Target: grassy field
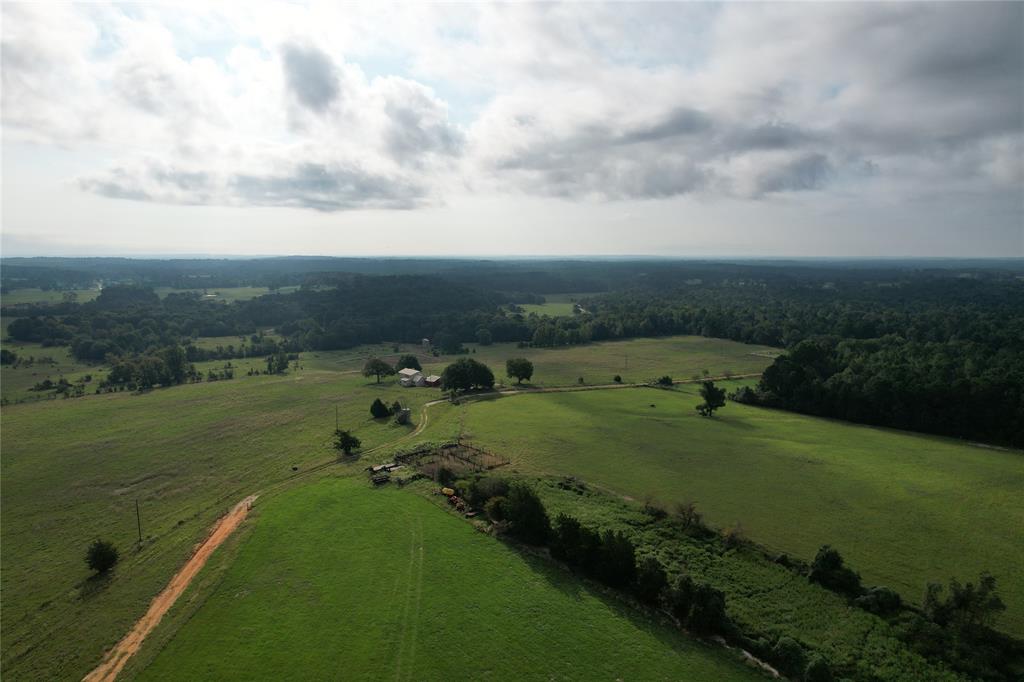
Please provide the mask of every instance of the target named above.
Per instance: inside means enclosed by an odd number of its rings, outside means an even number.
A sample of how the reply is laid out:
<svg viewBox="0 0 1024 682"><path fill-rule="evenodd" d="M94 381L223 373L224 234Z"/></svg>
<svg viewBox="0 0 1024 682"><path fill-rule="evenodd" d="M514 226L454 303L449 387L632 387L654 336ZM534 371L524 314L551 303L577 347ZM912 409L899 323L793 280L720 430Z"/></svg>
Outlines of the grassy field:
<svg viewBox="0 0 1024 682"><path fill-rule="evenodd" d="M2 499L0 503L3 666L6 679L79 679L141 614L208 527L231 504L266 485L293 476L292 465L303 471L334 456L329 442L338 406L342 428L352 428L367 448L404 437L412 428L371 421L368 408L375 396L415 407L436 396L436 391L403 390L392 382L378 387L360 376L306 369L282 377L242 376L232 381L187 385L136 395L122 393L8 406L3 409ZM108 585L91 581L83 559L86 545L99 535L111 539L122 549L123 559ZM140 501L145 542L136 553L135 499Z"/></svg>
<svg viewBox="0 0 1024 682"><path fill-rule="evenodd" d="M694 500L712 524L721 528L739 522L748 538L809 560L822 544L833 544L868 583L889 585L913 601L919 601L928 581L973 580L985 569L996 575L1008 610L1000 623L1011 632L1024 635L1024 543L1019 542L1024 516L1019 494L1024 487L1024 455L942 439L856 425L730 403L713 419L701 418L693 408L700 400L689 386L684 390L632 389L516 396L436 410L425 435L440 439L456 434L511 458L514 469L527 472L573 475L641 501L649 497L666 506Z"/></svg>
<svg viewBox="0 0 1024 682"><path fill-rule="evenodd" d="M704 680L760 679L721 650L706 647L584 587L571 575L524 556L410 492L389 488L373 490L361 479L331 478L258 504L254 529L214 592L139 677L145 680L212 679L389 679L407 680L492 679L591 680L595 679Z"/></svg>
<svg viewBox="0 0 1024 682"><path fill-rule="evenodd" d="M572 316L575 302L577 302L589 294L544 294L545 303L541 304L517 304L523 309L526 314L535 313L539 315L545 315L553 317L564 316Z"/></svg>
<svg viewBox="0 0 1024 682"><path fill-rule="evenodd" d="M0 295L0 305L5 306L9 305L51 303L61 303L66 292L55 290L43 290L36 288L25 288L10 291ZM69 292L75 294L75 302L84 303L94 300L100 293L100 289L88 289Z"/></svg>
<svg viewBox="0 0 1024 682"><path fill-rule="evenodd" d="M177 289L170 287L157 287L153 289L161 299L172 293L194 292L205 296L212 301L230 302L247 300L270 293L270 289L266 287L217 287L190 289ZM14 290L3 294L0 298L0 305L55 303L62 302L65 291L44 291L40 289L28 288ZM76 303L84 303L94 300L100 293L100 289L74 290ZM279 293L289 293L298 290L299 286L286 286L279 289Z"/></svg>
<svg viewBox="0 0 1024 682"><path fill-rule="evenodd" d="M27 361L30 357L35 360L31 365L26 363L18 366L4 365L0 368L0 395L10 402L43 399L47 399L47 392L37 392L30 390L35 385L47 379L56 382L62 377L72 383L91 375L91 381L86 384L86 391L90 394L106 374L106 366L88 364L77 360L71 356L69 347L65 346L44 347L36 343L15 343L3 343L3 348L15 352L20 360Z"/></svg>
<svg viewBox="0 0 1024 682"><path fill-rule="evenodd" d="M471 357L489 365L499 382L515 383L505 377L505 360L515 357L525 357L533 362L535 369L531 384L535 386L558 386L577 385L581 376L586 384L609 384L617 373L626 383L645 382L667 374L676 379L688 379L706 370L713 375L729 372L740 374L760 372L770 364L778 349L698 336L668 337L603 342L558 348L517 348L515 344L496 344L488 346L468 345L475 353ZM453 357L433 358L420 357L425 369L441 370Z"/></svg>

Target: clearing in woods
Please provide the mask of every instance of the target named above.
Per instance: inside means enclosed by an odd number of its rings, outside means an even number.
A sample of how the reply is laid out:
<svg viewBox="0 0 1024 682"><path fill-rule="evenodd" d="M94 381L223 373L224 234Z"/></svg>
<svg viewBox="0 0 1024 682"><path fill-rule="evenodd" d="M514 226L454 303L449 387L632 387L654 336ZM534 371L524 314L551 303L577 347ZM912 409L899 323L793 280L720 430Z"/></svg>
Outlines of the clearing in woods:
<svg viewBox="0 0 1024 682"><path fill-rule="evenodd" d="M264 501L258 508L252 532L214 591L139 676L144 680L211 679L339 679L446 680L456 676L467 679L602 679L763 680L720 648L702 645L619 602L602 596L568 573L511 549L415 494L392 487L371 490L362 478L328 478Z"/></svg>

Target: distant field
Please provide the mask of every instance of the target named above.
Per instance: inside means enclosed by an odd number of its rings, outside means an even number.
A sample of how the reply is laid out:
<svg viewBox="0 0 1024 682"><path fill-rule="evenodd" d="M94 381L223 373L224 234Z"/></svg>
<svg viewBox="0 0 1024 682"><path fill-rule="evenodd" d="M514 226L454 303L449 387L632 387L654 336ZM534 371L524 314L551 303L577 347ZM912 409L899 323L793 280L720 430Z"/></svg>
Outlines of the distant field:
<svg viewBox="0 0 1024 682"><path fill-rule="evenodd" d="M229 302L247 300L270 293L269 287L217 287L189 289L177 289L170 287L157 287L153 290L162 298L172 293L193 292L206 295L209 300ZM62 302L65 291L45 291L38 289L16 289L0 296L0 305L32 304L47 303L58 303ZM94 300L100 293L100 289L74 290L76 303L84 303ZM298 290L299 286L287 286L279 288L278 293L289 293Z"/></svg>
<svg viewBox="0 0 1024 682"><path fill-rule="evenodd" d="M88 375L92 377L91 382L86 384L86 392L91 393L106 374L107 368L102 365L91 365L78 361L71 356L69 347L65 346L44 347L39 343L3 343L3 348L15 352L19 358L26 360L31 357L36 361L31 365L24 364L17 367L6 365L0 366L0 394L10 402L15 402L27 400L45 399L46 393L39 393L30 390L34 385L48 379L56 383L62 376L72 383ZM54 363L42 362L46 358L52 359Z"/></svg>
<svg viewBox="0 0 1024 682"><path fill-rule="evenodd" d="M763 679L718 649L702 646L581 585L577 579L538 560L527 558L410 492L391 488L371 490L361 478L325 480L256 505L255 526L219 585L139 677L144 680L214 679L615 680L752 680Z"/></svg>
<svg viewBox="0 0 1024 682"><path fill-rule="evenodd" d="M713 420L700 417L693 408L699 400L690 386L685 390L636 389L515 396L436 410L425 435L440 439L457 434L511 458L513 467L521 471L573 475L641 501L650 497L667 506L694 500L713 525L723 527L739 522L749 538L809 560L822 544L833 544L869 584L884 584L899 590L906 598L919 602L928 581L975 580L983 569L995 573L1009 609L1001 621L1003 628L1024 635L1024 543L1019 542L1024 515L1019 492L1024 489L1024 453L977 447L950 440L874 428L729 403Z"/></svg>
<svg viewBox="0 0 1024 682"><path fill-rule="evenodd" d="M666 374L676 379L687 379L706 370L714 376L729 372L737 374L759 373L772 362L772 357L780 351L769 347L744 344L732 341L693 336L668 337L610 341L551 349L545 348L517 348L515 344L496 344L489 346L469 345L476 353L470 356L489 365L499 382L515 383L505 377L505 361L514 357L526 357L533 362L535 369L532 386L555 386L576 385L581 376L586 384L609 384L617 373L626 383L645 382ZM438 371L454 358L448 356L438 359L428 357L420 360Z"/></svg>
<svg viewBox="0 0 1024 682"><path fill-rule="evenodd" d="M592 294L544 294L545 303L541 304L517 304L524 310L526 314L535 313L539 315L546 315L554 317L561 316L569 316L573 314L574 304L583 298Z"/></svg>
<svg viewBox="0 0 1024 682"><path fill-rule="evenodd" d="M179 386L138 395L120 393L3 407L3 455L0 466L4 494L0 500L0 588L3 594L2 665L5 679L79 679L141 614L208 527L228 506L265 485L292 477L292 465L302 470L335 456L329 444L337 406L342 427L352 428L367 448L404 437L414 428L371 421L368 409L374 397L410 404L417 419L421 402L437 397L437 391L402 389L391 382L378 387L357 374L303 370L283 377L240 377L230 381ZM123 558L108 586L93 585L83 559L87 544L98 535L111 539L122 549ZM140 500L145 544L140 554L135 552L135 499Z"/></svg>
<svg viewBox="0 0 1024 682"><path fill-rule="evenodd" d="M73 292L67 292L55 290L49 290L45 291L37 288L14 289L0 295L0 305L34 304L45 303L62 303L65 293L74 293L76 302L83 303L94 300L100 293L99 289L74 290Z"/></svg>
<svg viewBox="0 0 1024 682"><path fill-rule="evenodd" d="M153 290L162 298L172 293L182 293L191 292L201 294L206 300L230 302L249 300L270 293L270 289L266 287L217 287L190 289L176 289L169 287L158 287ZM290 293L299 289L299 286L287 286L279 288L276 293Z"/></svg>

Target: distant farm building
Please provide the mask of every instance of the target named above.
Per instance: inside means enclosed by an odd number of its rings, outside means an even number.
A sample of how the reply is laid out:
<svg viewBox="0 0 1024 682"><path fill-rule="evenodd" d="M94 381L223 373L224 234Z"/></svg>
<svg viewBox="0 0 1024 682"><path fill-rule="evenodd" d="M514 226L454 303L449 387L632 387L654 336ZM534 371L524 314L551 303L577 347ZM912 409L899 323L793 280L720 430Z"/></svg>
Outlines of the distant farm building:
<svg viewBox="0 0 1024 682"><path fill-rule="evenodd" d="M441 384L441 377L437 375L430 375L425 378L425 385L429 387L439 387Z"/></svg>
<svg viewBox="0 0 1024 682"><path fill-rule="evenodd" d="M428 338L423 338L421 341L422 348L429 349L431 345L430 339Z"/></svg>
<svg viewBox="0 0 1024 682"><path fill-rule="evenodd" d="M405 368L398 371L400 385L405 387L424 386L425 384L425 379L421 371L411 368Z"/></svg>

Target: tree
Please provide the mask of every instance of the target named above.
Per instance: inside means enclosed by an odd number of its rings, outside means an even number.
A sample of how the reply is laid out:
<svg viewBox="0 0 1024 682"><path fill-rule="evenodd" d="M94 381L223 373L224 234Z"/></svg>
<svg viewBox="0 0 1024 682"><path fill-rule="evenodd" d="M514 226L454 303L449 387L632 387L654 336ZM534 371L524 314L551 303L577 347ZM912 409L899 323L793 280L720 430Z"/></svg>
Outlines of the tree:
<svg viewBox="0 0 1024 682"><path fill-rule="evenodd" d="M388 417L391 413L386 404L378 398L371 404L370 411L374 419L380 419Z"/></svg>
<svg viewBox="0 0 1024 682"><path fill-rule="evenodd" d="M496 496L487 500L484 506L484 510L489 519L495 522L501 522L505 520L506 516L505 510L506 498L502 496Z"/></svg>
<svg viewBox="0 0 1024 682"><path fill-rule="evenodd" d="M349 431L339 429L335 431L335 437L334 448L343 451L345 455L350 455L352 451L361 447L361 441Z"/></svg>
<svg viewBox="0 0 1024 682"><path fill-rule="evenodd" d="M86 562L89 568L101 574L105 573L111 569L117 562L119 558L119 553L115 546L109 541L97 539L89 546L86 556Z"/></svg>
<svg viewBox="0 0 1024 682"><path fill-rule="evenodd" d="M825 544L818 551L812 563L808 579L812 582L818 583L827 589L855 597L860 595L863 591L859 574L845 566L842 558L838 551Z"/></svg>
<svg viewBox="0 0 1024 682"><path fill-rule="evenodd" d="M267 370L269 374L282 374L286 372L289 366L289 361L286 353L282 350L280 350L267 357Z"/></svg>
<svg viewBox="0 0 1024 682"><path fill-rule="evenodd" d="M476 388L492 388L494 384L494 377L492 372L486 365L470 358L462 358L446 367L441 376L441 389L448 391L467 391Z"/></svg>
<svg viewBox="0 0 1024 682"><path fill-rule="evenodd" d="M622 383L622 379L621 375L616 374L613 378L614 383Z"/></svg>
<svg viewBox="0 0 1024 682"><path fill-rule="evenodd" d="M800 644L790 637L782 636L772 649L772 660L779 669L788 676L795 677L804 672L806 665L806 657L803 649Z"/></svg>
<svg viewBox="0 0 1024 682"><path fill-rule="evenodd" d="M513 358L506 361L506 370L507 376L517 379L519 385L524 379L528 381L532 378L534 367L533 363L527 359L523 358Z"/></svg>
<svg viewBox="0 0 1024 682"><path fill-rule="evenodd" d="M399 415L403 409L401 403L397 400L392 403L390 410L391 415Z"/></svg>
<svg viewBox="0 0 1024 682"><path fill-rule="evenodd" d="M637 565L635 591L638 598L644 603L656 605L668 584L666 573L661 563L656 557L648 556Z"/></svg>
<svg viewBox="0 0 1024 682"><path fill-rule="evenodd" d="M476 331L476 338L479 345L484 346L490 346L493 342L493 338L490 329L482 328Z"/></svg>
<svg viewBox="0 0 1024 682"><path fill-rule="evenodd" d="M396 370L407 369L407 368L422 371L422 367L417 357L412 354L405 354L400 357L396 365Z"/></svg>
<svg viewBox="0 0 1024 682"><path fill-rule="evenodd" d="M703 381L699 390L700 395L705 401L696 408L702 416L711 417L715 410L724 406L726 393L725 389L716 387L712 381Z"/></svg>
<svg viewBox="0 0 1024 682"><path fill-rule="evenodd" d="M7 349L2 349L0 352L0 364L7 365L11 365L15 363L17 359L17 356L14 352Z"/></svg>
<svg viewBox="0 0 1024 682"><path fill-rule="evenodd" d="M698 585L694 591L693 600L693 606L687 623L690 629L699 634L708 634L722 630L727 621L725 610L725 598L723 592L708 585Z"/></svg>
<svg viewBox="0 0 1024 682"><path fill-rule="evenodd" d="M382 376L388 376L393 375L397 372L390 364L378 358L373 357L367 360L364 366L362 374L366 377L376 376L379 385Z"/></svg>
<svg viewBox="0 0 1024 682"><path fill-rule="evenodd" d="M607 585L618 588L623 588L632 584L636 576L635 546L629 538L621 532L606 530L602 536L602 544L601 560L598 566L598 573L601 580Z"/></svg>
<svg viewBox="0 0 1024 682"><path fill-rule="evenodd" d="M673 380L671 376L667 375L661 377L657 380L657 384L661 386L670 387L673 385Z"/></svg>
<svg viewBox="0 0 1024 682"><path fill-rule="evenodd" d="M803 682L833 682L834 677L826 661L818 655L814 655L809 661L804 672Z"/></svg>
<svg viewBox="0 0 1024 682"><path fill-rule="evenodd" d="M951 626L963 633L982 626L991 626L999 614L1007 608L996 592L996 580L991 574L982 573L977 586L970 582L963 585L955 578L950 580L948 597L942 599L943 587L935 583L928 584L923 607L924 613L930 620L943 627Z"/></svg>
<svg viewBox="0 0 1024 682"><path fill-rule="evenodd" d="M537 493L526 483L519 481L510 485L507 499L503 506L505 517L508 521L512 535L524 542L535 545L544 545L551 532L549 517Z"/></svg>

